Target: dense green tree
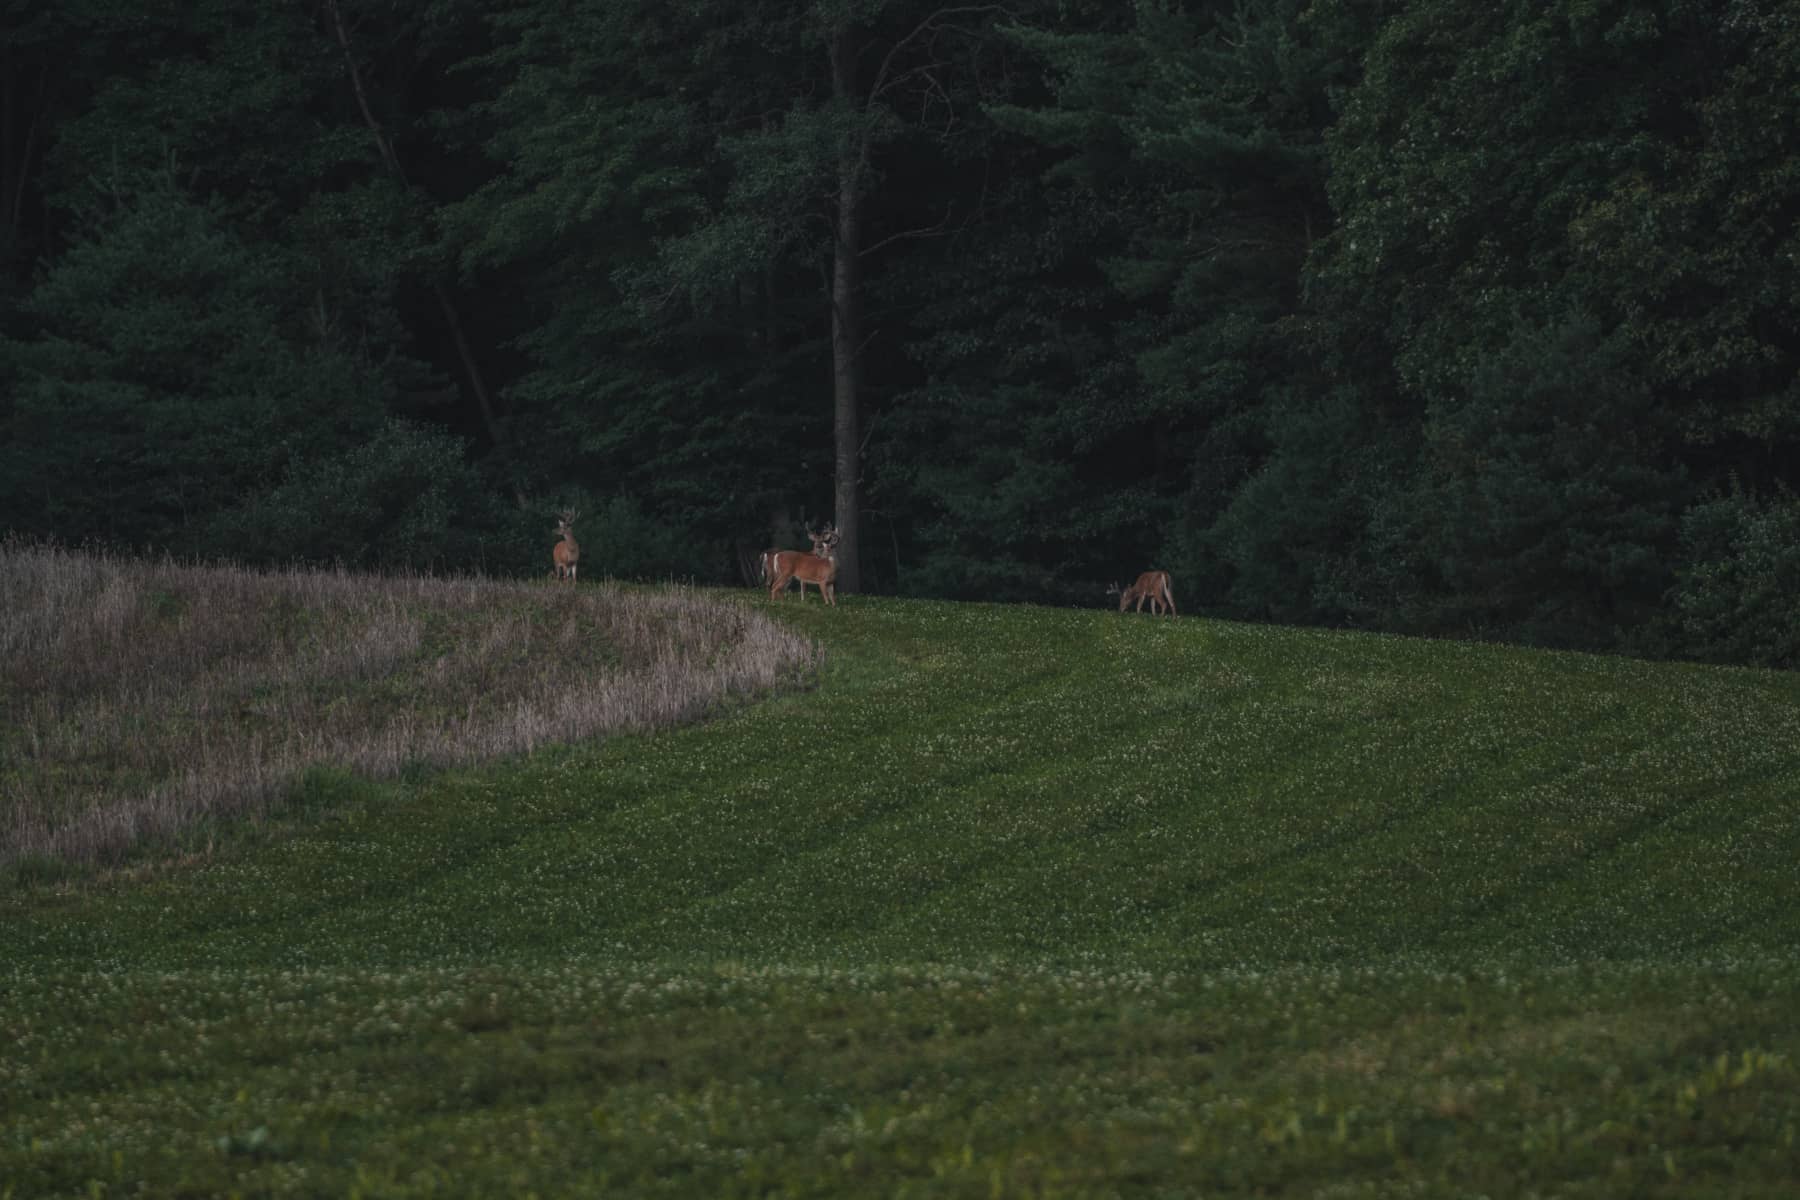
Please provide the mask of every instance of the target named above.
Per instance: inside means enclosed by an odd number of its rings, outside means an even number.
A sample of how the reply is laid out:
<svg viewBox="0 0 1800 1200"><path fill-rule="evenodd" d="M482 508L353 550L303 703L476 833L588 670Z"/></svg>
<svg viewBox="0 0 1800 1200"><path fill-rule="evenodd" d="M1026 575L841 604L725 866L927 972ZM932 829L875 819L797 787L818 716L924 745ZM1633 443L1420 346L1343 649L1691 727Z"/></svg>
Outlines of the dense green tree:
<svg viewBox="0 0 1800 1200"><path fill-rule="evenodd" d="M1115 559L1119 530L1140 524L1138 470L1122 443L1131 433L1114 397L1132 386L1130 360L1112 345L1105 317L1118 312L1116 298L1083 250L1095 224L1111 220L1081 197L1064 194L1044 203L1026 175L999 182L986 198L991 216L977 235L947 241L890 273L879 290L881 300L908 314L908 354L927 379L890 399L873 442L876 511L907 533L891 536L900 588L925 595L1094 602Z"/></svg>
<svg viewBox="0 0 1800 1200"><path fill-rule="evenodd" d="M997 5L942 5L914 0L834 0L797 11L777 5L765 13L736 5L744 25L783 64L774 107L762 109L757 124L728 135L719 145L732 168L730 186L705 223L665 248L664 264L676 265L682 278L749 279L773 269L818 271L826 281L817 301L828 330L832 425L833 514L841 536L838 586L852 592L860 587L867 364L877 357L866 313L870 256L910 238L968 229L980 210L955 168L975 158L968 143L982 140L978 105L1006 83L994 22L1009 11ZM911 176L922 169L947 188L939 198L916 186Z"/></svg>
<svg viewBox="0 0 1800 1200"><path fill-rule="evenodd" d="M983 79L995 7L944 8L895 0L794 7L780 4L618 5L567 15L558 6L522 5L496 23L505 42L479 64L499 80L498 100L483 109L498 177L451 214L472 269L533 279L540 322L519 340L533 364L510 393L520 418L535 424L525 437L594 487L602 481L716 540L752 531L782 512L830 513L841 529L840 586L859 585L866 363L885 353L864 321L868 267L886 250L962 222L955 196L941 201L907 182L922 165L946 180L946 157L962 132L961 104ZM807 404L830 384L832 403Z"/></svg>
<svg viewBox="0 0 1800 1200"><path fill-rule="evenodd" d="M1800 668L1800 499L1784 489L1769 499L1760 499L1740 489L1696 503L1682 515L1680 537L1683 552L1667 621L1675 626L1669 639L1684 652L1719 661L1787 668Z"/></svg>
<svg viewBox="0 0 1800 1200"><path fill-rule="evenodd" d="M1358 348L1352 375L1372 382L1391 363L1393 396L1382 402L1420 432L1419 457L1382 507L1386 530L1417 551L1414 595L1388 608L1387 624L1496 631L1537 639L1611 645L1659 607L1676 556L1675 517L1695 483L1715 482L1722 467L1762 472L1790 446L1794 351L1791 273L1774 266L1792 229L1766 224L1792 174L1791 152L1747 130L1744 118L1793 77L1792 35L1740 6L1571 2L1535 5L1433 0L1401 6L1380 25L1360 80L1330 132L1330 188L1339 223L1313 260L1312 294Z"/></svg>
<svg viewBox="0 0 1800 1200"><path fill-rule="evenodd" d="M922 390L913 423L941 432L985 412L981 434L966 440L938 440L915 474L941 529L927 551L942 562L922 583L965 573L1009 594L1097 595L1099 582L1157 564L1174 566L1190 597L1218 603L1228 591L1230 542L1215 526L1259 464L1266 439L1262 418L1288 365L1300 267L1314 228L1325 223L1321 137L1328 88L1351 68L1345 56L1310 43L1298 3L1172 5L1145 1L1128 9L1095 7L1082 23L1016 31L1015 39L1049 70L1052 91L1042 102L997 106L999 122L1043 148L1013 161L1042 178L1049 200L1023 196L1000 246L978 269L992 300L987 320L954 320L921 347L941 362L1003 361L1006 392L987 398L982 370L961 368L956 386Z"/></svg>
<svg viewBox="0 0 1800 1200"><path fill-rule="evenodd" d="M519 4L492 19L493 47L458 67L492 97L474 106L464 128L484 149L493 176L439 216L468 279L478 291L516 297L502 328L522 362L503 392L506 436L521 449L514 479L534 495L575 487L602 500L586 506L592 514L642 512L712 551L710 574L724 575L732 534L752 532L762 516L786 501L825 507L828 498L795 481L829 474L828 458L811 447L830 424L788 401L800 361L817 342L768 271L752 279L684 278L663 268L660 247L703 221L729 180L729 165L714 154L721 132L741 127L771 101L754 90L776 85L755 42L714 26L705 8L623 3L568 10L563 5ZM718 304L688 304L688 295L714 297Z"/></svg>
<svg viewBox="0 0 1800 1200"><path fill-rule="evenodd" d="M14 433L12 495L28 497L12 525L64 532L69 521L90 528L101 511L110 535L230 554L237 548L209 542L207 518L276 481L309 455L332 456L376 427L385 412L422 412L447 391L404 313L406 291L431 282L434 251L419 196L384 167L393 139L372 107L375 89L338 34L387 15L384 35L413 32L381 6L362 4L348 21L335 3L252 15L238 6L210 3L163 10L83 0L30 23L28 48L47 58L61 47L81 66L33 183L58 221L58 253L36 291L16 303L4 369L18 380L16 404L0 413ZM58 471L63 450L47 441L64 415L101 440L107 496L68 506L76 491ZM125 327L156 326L153 362Z"/></svg>
<svg viewBox="0 0 1800 1200"><path fill-rule="evenodd" d="M389 397L385 381L358 357L314 336L304 294L293 286L301 267L276 249L247 242L215 207L193 199L164 174L142 177L97 214L23 305L30 335L0 341L0 360L13 386L0 452L1 505L16 529L74 540L92 538L192 552L211 549L201 537L207 519L277 479L285 463L334 449L373 430Z"/></svg>
<svg viewBox="0 0 1800 1200"><path fill-rule="evenodd" d="M334 0L260 10L216 0L175 7L81 0L49 6L0 1L0 527L252 558L283 554L370 564L541 571L553 508L577 506L600 573L729 578L804 519L844 528L843 587L1091 604L1106 581L1155 565L1173 569L1184 610L1792 664L1788 539L1800 476L1800 25L1770 0L1025 0L999 5L884 0L616 3Z"/></svg>
<svg viewBox="0 0 1800 1200"><path fill-rule="evenodd" d="M1667 455L1673 418L1658 409L1633 370L1634 352L1621 332L1604 333L1592 317L1576 316L1542 326L1523 322L1504 346L1475 363L1460 387L1433 406L1425 431L1425 466L1416 519L1426 553L1434 557L1443 589L1440 621L1450 627L1505 628L1541 643L1610 644L1623 630L1647 622L1671 581L1666 552L1675 537L1675 516L1686 499L1686 472Z"/></svg>
<svg viewBox="0 0 1800 1200"><path fill-rule="evenodd" d="M238 562L334 564L360 569L469 570L515 573L537 567L544 519L531 520L505 505L471 464L460 441L435 426L389 419L343 450L328 449L290 462L280 481L212 517L205 532L205 543Z"/></svg>

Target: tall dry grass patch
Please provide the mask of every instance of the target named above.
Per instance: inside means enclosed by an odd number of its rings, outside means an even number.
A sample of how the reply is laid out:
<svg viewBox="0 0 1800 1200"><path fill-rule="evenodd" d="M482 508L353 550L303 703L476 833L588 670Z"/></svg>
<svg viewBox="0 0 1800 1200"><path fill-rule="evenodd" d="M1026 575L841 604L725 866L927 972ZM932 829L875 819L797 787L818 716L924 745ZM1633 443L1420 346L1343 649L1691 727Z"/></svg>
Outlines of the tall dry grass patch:
<svg viewBox="0 0 1800 1200"><path fill-rule="evenodd" d="M314 570L269 571L149 562L12 540L0 544L0 865L34 854L85 862L114 862L140 841L173 835L203 816L261 814L311 766L334 765L381 778L412 764L459 765L606 733L647 729L695 719L728 699L807 680L819 664L817 647L748 609L680 588L631 593L610 585L571 588L463 577L377 576Z"/></svg>

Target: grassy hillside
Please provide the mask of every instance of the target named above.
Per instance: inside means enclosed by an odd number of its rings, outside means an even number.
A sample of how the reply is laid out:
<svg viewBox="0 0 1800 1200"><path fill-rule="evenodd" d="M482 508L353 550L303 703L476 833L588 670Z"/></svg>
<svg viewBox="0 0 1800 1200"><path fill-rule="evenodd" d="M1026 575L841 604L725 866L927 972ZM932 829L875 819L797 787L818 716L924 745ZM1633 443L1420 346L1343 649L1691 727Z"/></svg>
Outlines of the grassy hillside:
<svg viewBox="0 0 1800 1200"><path fill-rule="evenodd" d="M236 1185L282 1193L805 1194L1782 1195L1799 1171L1800 679L1785 675L1119 614L847 598L837 610L756 602L826 648L821 684L691 726L378 783L314 770L293 804L194 863L163 862L5 892L0 910L0 1172L23 1196L150 1183L155 1195Z"/></svg>

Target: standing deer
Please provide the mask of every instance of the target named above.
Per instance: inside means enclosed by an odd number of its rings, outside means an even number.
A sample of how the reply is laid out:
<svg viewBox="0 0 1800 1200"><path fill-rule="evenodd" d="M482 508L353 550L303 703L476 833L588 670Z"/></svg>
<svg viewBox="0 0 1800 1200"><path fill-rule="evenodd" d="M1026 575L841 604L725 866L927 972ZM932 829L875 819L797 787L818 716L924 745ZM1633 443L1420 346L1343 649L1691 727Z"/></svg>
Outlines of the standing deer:
<svg viewBox="0 0 1800 1200"><path fill-rule="evenodd" d="M827 526L823 534L807 530L813 545L813 553L793 551L766 552L764 556L765 569L774 577L770 587L770 600L779 599L789 580L799 580L802 601L804 601L806 583L816 584L826 604L835 606L835 582L837 571L835 549L839 541L839 534L834 526Z"/></svg>
<svg viewBox="0 0 1800 1200"><path fill-rule="evenodd" d="M560 516L556 532L561 539L553 548L554 575L558 579L565 579L572 583L576 580L580 549L572 530L572 525L578 514L573 510L565 510Z"/></svg>
<svg viewBox="0 0 1800 1200"><path fill-rule="evenodd" d="M1116 582L1107 589L1107 595L1119 594L1119 611L1123 612L1132 601L1136 600L1136 611L1141 612L1146 598L1150 602L1153 615L1165 612L1170 615L1177 615L1171 587L1170 576L1166 571L1149 571L1141 574L1133 585L1121 591Z"/></svg>
<svg viewBox="0 0 1800 1200"><path fill-rule="evenodd" d="M800 553L793 551L785 551L772 547L761 552L757 564L757 577L763 587L767 588L778 573L777 559L784 553ZM812 545L812 553L817 556L820 552L820 541L818 536L810 533L810 522L802 515L801 526L807 528ZM786 527L789 521L784 510L775 519L778 524Z"/></svg>

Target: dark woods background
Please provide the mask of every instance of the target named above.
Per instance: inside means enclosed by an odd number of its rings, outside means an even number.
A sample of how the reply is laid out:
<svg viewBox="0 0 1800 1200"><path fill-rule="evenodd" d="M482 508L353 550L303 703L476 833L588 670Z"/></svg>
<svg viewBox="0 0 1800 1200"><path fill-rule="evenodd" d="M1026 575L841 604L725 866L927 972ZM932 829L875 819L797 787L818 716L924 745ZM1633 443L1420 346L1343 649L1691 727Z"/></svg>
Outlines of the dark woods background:
<svg viewBox="0 0 1800 1200"><path fill-rule="evenodd" d="M0 0L0 530L208 557L547 573L554 511L574 506L589 573L731 581L764 545L797 545L800 520L841 522L848 589L1098 605L1104 584L1154 565L1172 570L1184 611L1797 666L1800 653L1800 12L1781 0L1532 0L920 3L915 0L288 0L284 1Z"/></svg>

